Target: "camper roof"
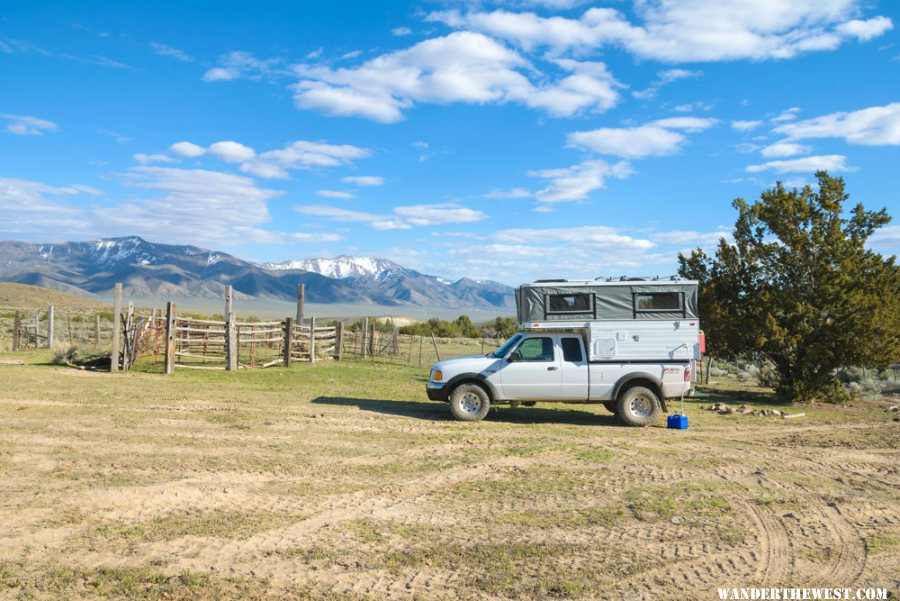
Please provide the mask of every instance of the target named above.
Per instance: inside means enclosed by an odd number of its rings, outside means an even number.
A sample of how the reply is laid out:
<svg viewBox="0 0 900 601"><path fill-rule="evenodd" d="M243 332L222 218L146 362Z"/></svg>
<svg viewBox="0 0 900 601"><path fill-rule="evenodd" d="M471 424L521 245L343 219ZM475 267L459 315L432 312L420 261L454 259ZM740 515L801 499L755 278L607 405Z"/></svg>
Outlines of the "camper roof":
<svg viewBox="0 0 900 601"><path fill-rule="evenodd" d="M674 278L659 279L655 278L626 278L611 280L604 279L586 280L544 279L534 281L531 283L523 283L519 287L538 287L543 288L549 285L558 285L568 287L579 287L586 286L591 287L624 286L657 285L665 285L669 286L674 285L697 286L699 281L693 280L686 280Z"/></svg>
<svg viewBox="0 0 900 601"><path fill-rule="evenodd" d="M521 285L516 291L517 316L520 323L551 321L569 322L573 321L624 320L696 319L698 315L698 282L693 280L631 278L626 280L608 281L604 280L542 281Z"/></svg>

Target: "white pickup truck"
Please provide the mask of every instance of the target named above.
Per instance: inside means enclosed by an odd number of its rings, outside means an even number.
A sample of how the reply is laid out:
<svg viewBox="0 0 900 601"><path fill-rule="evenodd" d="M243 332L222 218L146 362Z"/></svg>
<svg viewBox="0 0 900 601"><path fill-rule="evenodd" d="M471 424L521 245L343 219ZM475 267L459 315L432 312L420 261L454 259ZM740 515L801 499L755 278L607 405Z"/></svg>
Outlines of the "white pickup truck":
<svg viewBox="0 0 900 601"><path fill-rule="evenodd" d="M651 425L661 411L667 411L666 400L692 395L691 376L694 361L699 358L702 344L696 312L696 282L655 284L628 282L552 282L553 287L542 281L516 290L521 330L498 349L485 356L460 357L440 361L432 367L426 387L428 399L448 402L454 418L475 422L485 417L493 404L533 405L537 402L601 403L629 426ZM612 299L607 320L597 317L604 312L604 298ZM532 322L522 317L542 318ZM626 302L632 303L624 316Z"/></svg>

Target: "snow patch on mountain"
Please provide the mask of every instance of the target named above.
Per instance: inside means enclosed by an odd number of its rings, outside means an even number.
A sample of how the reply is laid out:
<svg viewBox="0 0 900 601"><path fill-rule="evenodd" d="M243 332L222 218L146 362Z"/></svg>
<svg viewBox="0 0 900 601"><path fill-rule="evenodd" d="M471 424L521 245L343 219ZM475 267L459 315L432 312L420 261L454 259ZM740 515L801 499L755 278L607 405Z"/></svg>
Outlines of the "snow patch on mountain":
<svg viewBox="0 0 900 601"><path fill-rule="evenodd" d="M403 269L400 265L384 259L369 257L357 257L345 255L341 255L333 258L296 259L278 263L263 263L259 265L265 269L274 271L289 270L302 270L337 279L361 277L370 277L379 278L392 272Z"/></svg>

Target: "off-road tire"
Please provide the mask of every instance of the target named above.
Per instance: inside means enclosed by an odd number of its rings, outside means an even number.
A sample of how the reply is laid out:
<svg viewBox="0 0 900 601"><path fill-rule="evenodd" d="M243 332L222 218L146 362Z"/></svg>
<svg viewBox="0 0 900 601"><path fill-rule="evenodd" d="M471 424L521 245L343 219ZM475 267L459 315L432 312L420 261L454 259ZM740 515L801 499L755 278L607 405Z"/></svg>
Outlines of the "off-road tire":
<svg viewBox="0 0 900 601"><path fill-rule="evenodd" d="M615 401L607 401L609 402L604 402L602 403L605 408L610 412L614 414L616 414L618 409L617 408L617 402Z"/></svg>
<svg viewBox="0 0 900 601"><path fill-rule="evenodd" d="M472 383L464 383L456 386L451 392L449 399L450 410L454 418L461 421L480 421L487 415L490 409L490 398L487 392L479 385Z"/></svg>
<svg viewBox="0 0 900 601"><path fill-rule="evenodd" d="M647 426L654 422L660 413L660 404L659 399L655 392L644 386L632 386L621 392L618 399L616 415L629 426L642 427Z"/></svg>

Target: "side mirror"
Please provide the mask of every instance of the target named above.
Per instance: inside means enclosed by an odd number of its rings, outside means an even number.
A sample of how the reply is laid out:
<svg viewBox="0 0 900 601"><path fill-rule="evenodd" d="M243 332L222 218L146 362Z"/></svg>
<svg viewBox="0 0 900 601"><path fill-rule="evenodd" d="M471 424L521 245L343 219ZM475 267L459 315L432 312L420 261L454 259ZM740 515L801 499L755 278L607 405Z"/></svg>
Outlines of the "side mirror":
<svg viewBox="0 0 900 601"><path fill-rule="evenodd" d="M519 361L521 360L521 356L518 351L514 351L507 357L507 361L511 363L514 362Z"/></svg>

